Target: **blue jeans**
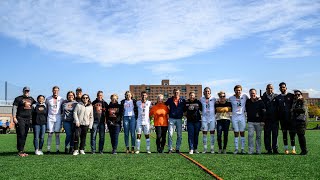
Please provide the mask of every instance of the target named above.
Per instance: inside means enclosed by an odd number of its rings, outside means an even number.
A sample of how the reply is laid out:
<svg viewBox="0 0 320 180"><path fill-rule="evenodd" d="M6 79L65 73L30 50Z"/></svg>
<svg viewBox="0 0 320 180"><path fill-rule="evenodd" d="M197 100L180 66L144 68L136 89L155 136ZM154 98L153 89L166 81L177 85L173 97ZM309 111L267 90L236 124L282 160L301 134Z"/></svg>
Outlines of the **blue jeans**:
<svg viewBox="0 0 320 180"><path fill-rule="evenodd" d="M46 126L45 124L43 125L35 125L33 126L34 132L34 139L33 144L34 142L34 148L39 150L39 149L41 150L43 146L44 142L44 138L46 130Z"/></svg>
<svg viewBox="0 0 320 180"><path fill-rule="evenodd" d="M112 147L113 150L116 150L118 145L118 139L120 130L120 126L116 126L110 125L109 127L109 131Z"/></svg>
<svg viewBox="0 0 320 180"><path fill-rule="evenodd" d="M196 150L198 146L198 139L201 126L201 122L199 121L197 122L187 122L188 139L189 149L190 150Z"/></svg>
<svg viewBox="0 0 320 180"><path fill-rule="evenodd" d="M182 140L182 119L179 119L169 118L169 126L168 135L169 133L168 138L168 144L169 150L172 150L172 140L173 142L172 138L174 131L175 125L176 127L177 133L176 150L180 150L180 148Z"/></svg>
<svg viewBox="0 0 320 180"><path fill-rule="evenodd" d="M125 145L128 149L129 145L129 133L131 133L131 146L134 147L135 147L136 135L135 131L136 127L136 120L134 116L124 116L123 126L124 128L124 135Z"/></svg>
<svg viewBox="0 0 320 180"><path fill-rule="evenodd" d="M102 152L103 150L104 145L105 141L105 123L98 123L94 122L91 131L91 142L90 140L91 147L91 151L94 152L96 151L96 138L98 131L99 133L99 152Z"/></svg>
<svg viewBox="0 0 320 180"><path fill-rule="evenodd" d="M65 147L70 147L68 146L73 147L74 145L73 135L74 123L71 121L64 121L63 124L63 126L65 130L66 136L65 143Z"/></svg>

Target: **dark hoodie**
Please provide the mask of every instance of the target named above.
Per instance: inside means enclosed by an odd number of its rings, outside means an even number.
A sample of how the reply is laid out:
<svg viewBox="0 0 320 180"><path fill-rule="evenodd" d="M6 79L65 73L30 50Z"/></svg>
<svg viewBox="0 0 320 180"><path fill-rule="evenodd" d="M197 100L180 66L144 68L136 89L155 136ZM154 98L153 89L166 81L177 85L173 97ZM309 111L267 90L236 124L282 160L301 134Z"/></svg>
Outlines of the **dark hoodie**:
<svg viewBox="0 0 320 180"><path fill-rule="evenodd" d="M121 122L123 114L122 111L123 113L122 106L119 104L117 103L113 103L111 101L107 108L106 114L107 122L108 126L112 125L113 126L121 126Z"/></svg>
<svg viewBox="0 0 320 180"><path fill-rule="evenodd" d="M46 125L47 123L47 108L45 104L43 104L45 103L41 104L38 103L33 106L32 124L35 125Z"/></svg>
<svg viewBox="0 0 320 180"><path fill-rule="evenodd" d="M108 109L108 105L106 101L102 100L101 101L97 99L92 102L93 110L94 123L105 123L106 118L105 118L107 107Z"/></svg>

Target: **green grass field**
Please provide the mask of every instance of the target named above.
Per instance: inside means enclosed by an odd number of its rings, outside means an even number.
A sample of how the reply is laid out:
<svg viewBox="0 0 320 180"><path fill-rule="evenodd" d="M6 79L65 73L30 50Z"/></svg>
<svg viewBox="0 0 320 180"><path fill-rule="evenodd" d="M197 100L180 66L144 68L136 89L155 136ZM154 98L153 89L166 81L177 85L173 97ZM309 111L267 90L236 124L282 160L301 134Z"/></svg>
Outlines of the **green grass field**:
<svg viewBox="0 0 320 180"><path fill-rule="evenodd" d="M0 135L0 156L1 162L0 167L1 171L0 176L1 179L147 179L213 179L201 169L183 157L177 154L161 154L155 153L156 148L154 139L151 139L153 154L142 153L138 154L127 154L123 153L125 149L123 139L123 135L121 132L118 152L117 156L110 154L111 148L109 134L106 134L105 154L89 154L90 148L88 140L86 147L88 154L76 156L62 154L58 155L53 154L49 155L39 156L34 155L32 142L33 134L29 134L26 147L26 151L31 154L27 157L22 158L17 156L15 148L16 138L15 134ZM319 151L320 147L320 131L310 130L307 133L307 144L309 151L308 156L292 155L284 155L282 152L283 148L281 138L279 136L280 155L232 155L234 149L233 140L233 132L229 132L228 154L195 154L191 155L187 154L188 150L187 141L187 133L183 133L183 141L182 152L199 162L224 179L320 179L320 155ZM145 153L144 137L143 137L141 149ZM202 150L202 139L200 135L200 145L199 150ZM64 134L62 134L61 142L64 142ZM301 152L297 142L297 152ZM61 149L62 152L64 148L62 144ZM89 140L89 133L87 139Z"/></svg>

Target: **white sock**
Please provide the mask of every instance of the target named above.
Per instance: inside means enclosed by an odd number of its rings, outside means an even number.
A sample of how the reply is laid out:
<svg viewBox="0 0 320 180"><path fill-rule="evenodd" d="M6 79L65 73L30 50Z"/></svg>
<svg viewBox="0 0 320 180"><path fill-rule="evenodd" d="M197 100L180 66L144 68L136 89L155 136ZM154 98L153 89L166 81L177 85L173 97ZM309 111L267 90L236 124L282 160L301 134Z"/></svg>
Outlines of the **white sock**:
<svg viewBox="0 0 320 180"><path fill-rule="evenodd" d="M147 139L146 140L146 148L148 152L150 149L150 138L149 138Z"/></svg>
<svg viewBox="0 0 320 180"><path fill-rule="evenodd" d="M284 146L285 150L288 150L288 145L286 145Z"/></svg>
<svg viewBox="0 0 320 180"><path fill-rule="evenodd" d="M235 137L234 141L235 147L235 149L239 150L238 149L238 143L239 137Z"/></svg>
<svg viewBox="0 0 320 180"><path fill-rule="evenodd" d="M58 133L55 134L56 140L56 150L57 152L60 148L60 134Z"/></svg>
<svg viewBox="0 0 320 180"><path fill-rule="evenodd" d="M215 141L214 134L210 134L211 147L212 146L214 146Z"/></svg>
<svg viewBox="0 0 320 180"><path fill-rule="evenodd" d="M47 150L50 151L51 147L52 139L53 133L49 133L48 135L47 144Z"/></svg>
<svg viewBox="0 0 320 180"><path fill-rule="evenodd" d="M136 142L136 147L137 151L140 151L140 144L141 140L139 139L137 139Z"/></svg>
<svg viewBox="0 0 320 180"><path fill-rule="evenodd" d="M241 137L241 147L242 145L241 149L244 149L245 147L245 137Z"/></svg>
<svg viewBox="0 0 320 180"><path fill-rule="evenodd" d="M295 150L295 146L292 146L292 150Z"/></svg>
<svg viewBox="0 0 320 180"><path fill-rule="evenodd" d="M207 149L207 135L205 134L203 134L203 143L204 149Z"/></svg>

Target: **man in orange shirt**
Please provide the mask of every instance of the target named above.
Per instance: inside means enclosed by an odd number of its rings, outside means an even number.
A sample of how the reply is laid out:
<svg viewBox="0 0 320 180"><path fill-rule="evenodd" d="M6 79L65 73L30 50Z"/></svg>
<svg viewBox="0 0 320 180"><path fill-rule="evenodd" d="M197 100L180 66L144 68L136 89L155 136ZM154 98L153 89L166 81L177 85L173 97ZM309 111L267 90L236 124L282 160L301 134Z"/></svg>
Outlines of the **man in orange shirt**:
<svg viewBox="0 0 320 180"><path fill-rule="evenodd" d="M152 107L150 113L150 117L153 116L154 120L154 124L156 132L157 137L156 141L158 154L159 153L163 153L164 148L166 141L166 135L168 128L168 117L169 111L168 107L164 104L163 99L164 96L161 94L159 94L157 98L157 102L155 106Z"/></svg>

